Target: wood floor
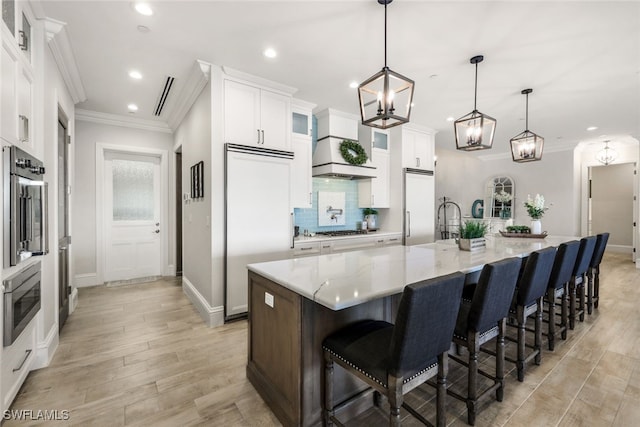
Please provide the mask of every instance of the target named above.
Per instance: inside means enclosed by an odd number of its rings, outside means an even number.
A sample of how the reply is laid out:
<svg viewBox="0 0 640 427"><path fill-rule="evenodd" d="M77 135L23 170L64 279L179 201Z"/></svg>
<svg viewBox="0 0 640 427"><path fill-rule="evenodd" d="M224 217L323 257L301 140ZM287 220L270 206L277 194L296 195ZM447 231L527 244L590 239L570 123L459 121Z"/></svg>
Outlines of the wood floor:
<svg viewBox="0 0 640 427"><path fill-rule="evenodd" d="M11 409L71 411L69 421L51 421L51 425L158 426L271 426L280 424L245 377L247 325L243 320L218 328L207 328L182 292L179 282L171 279L145 284L80 289L78 309L71 315L61 335L59 347L50 366L30 373ZM602 269L600 308L570 332L568 341L558 341L555 352L544 351L541 366L529 365L524 383L517 382L513 369L508 373L504 401L487 403L480 408L476 426L633 426L640 420L640 271L624 256L606 254ZM433 389L425 386L409 394L408 400L430 419L434 420ZM448 425L466 426L465 405L449 398ZM385 414L377 408L364 413L351 424L358 426L385 425ZM453 387L464 389L464 370L451 361L450 380ZM43 425L8 420L2 426ZM419 425L414 419L407 415L405 425Z"/></svg>

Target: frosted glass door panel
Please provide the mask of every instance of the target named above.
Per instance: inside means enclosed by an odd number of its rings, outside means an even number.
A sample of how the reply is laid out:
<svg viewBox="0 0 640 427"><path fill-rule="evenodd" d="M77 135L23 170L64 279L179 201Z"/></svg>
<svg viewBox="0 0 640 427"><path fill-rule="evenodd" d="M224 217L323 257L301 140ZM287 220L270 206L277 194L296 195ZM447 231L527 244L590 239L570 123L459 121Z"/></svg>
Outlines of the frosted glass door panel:
<svg viewBox="0 0 640 427"><path fill-rule="evenodd" d="M120 221L153 220L154 216L154 166L152 163L128 160L113 160L113 221Z"/></svg>

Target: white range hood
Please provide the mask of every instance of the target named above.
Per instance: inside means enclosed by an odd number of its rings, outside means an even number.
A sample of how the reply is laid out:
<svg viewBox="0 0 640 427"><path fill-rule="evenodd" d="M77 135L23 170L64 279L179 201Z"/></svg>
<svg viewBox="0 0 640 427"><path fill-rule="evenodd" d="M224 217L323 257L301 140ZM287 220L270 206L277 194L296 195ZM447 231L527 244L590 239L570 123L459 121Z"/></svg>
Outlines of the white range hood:
<svg viewBox="0 0 640 427"><path fill-rule="evenodd" d="M317 145L312 158L312 177L327 177L347 179L368 179L376 177L376 169L369 159L362 165L353 165L345 161L340 151L340 144L346 139L358 141L358 120L357 116L330 109L326 109L316 114L318 121L318 138Z"/></svg>

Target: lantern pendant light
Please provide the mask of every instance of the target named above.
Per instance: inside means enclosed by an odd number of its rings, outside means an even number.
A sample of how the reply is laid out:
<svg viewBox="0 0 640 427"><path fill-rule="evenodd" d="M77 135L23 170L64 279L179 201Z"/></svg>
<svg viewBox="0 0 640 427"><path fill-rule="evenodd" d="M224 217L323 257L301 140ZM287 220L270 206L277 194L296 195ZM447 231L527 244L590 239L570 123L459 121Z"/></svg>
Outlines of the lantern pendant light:
<svg viewBox="0 0 640 427"><path fill-rule="evenodd" d="M361 116L363 125L384 129L400 125L409 122L414 90L414 81L402 75L391 70L387 65L387 6L393 0L377 0L379 4L385 5L384 46L384 66L382 70L363 82L358 89Z"/></svg>
<svg viewBox="0 0 640 427"><path fill-rule="evenodd" d="M519 163L541 160L542 156L544 142L544 138L528 130L528 95L534 90L530 89L525 89L520 92L526 96L526 118L525 131L513 137L510 141L512 156L514 162L521 162Z"/></svg>
<svg viewBox="0 0 640 427"><path fill-rule="evenodd" d="M454 122L454 129L457 149L467 151L472 151L492 148L493 140L495 132L496 120L489 116L478 111L476 107L477 97L477 75L478 63L482 62L484 58L482 55L471 57L470 63L475 64L475 81L474 104L474 110L470 113L462 117Z"/></svg>
<svg viewBox="0 0 640 427"><path fill-rule="evenodd" d="M617 152L613 149L608 146L609 140L605 140L605 145L604 149L599 152L596 157L598 161L606 166L614 162L617 158Z"/></svg>

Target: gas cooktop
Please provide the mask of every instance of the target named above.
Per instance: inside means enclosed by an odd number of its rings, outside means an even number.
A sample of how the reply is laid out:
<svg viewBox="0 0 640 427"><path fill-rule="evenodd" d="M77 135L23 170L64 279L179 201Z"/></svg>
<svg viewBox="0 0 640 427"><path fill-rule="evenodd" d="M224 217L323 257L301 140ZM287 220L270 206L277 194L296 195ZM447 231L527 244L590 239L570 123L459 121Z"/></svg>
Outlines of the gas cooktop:
<svg viewBox="0 0 640 427"><path fill-rule="evenodd" d="M330 231L316 232L316 235L328 236L329 237L343 236L354 235L367 234L367 230L333 230L335 231Z"/></svg>

